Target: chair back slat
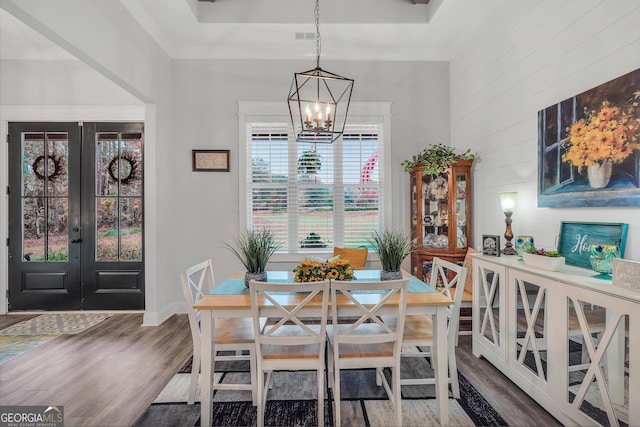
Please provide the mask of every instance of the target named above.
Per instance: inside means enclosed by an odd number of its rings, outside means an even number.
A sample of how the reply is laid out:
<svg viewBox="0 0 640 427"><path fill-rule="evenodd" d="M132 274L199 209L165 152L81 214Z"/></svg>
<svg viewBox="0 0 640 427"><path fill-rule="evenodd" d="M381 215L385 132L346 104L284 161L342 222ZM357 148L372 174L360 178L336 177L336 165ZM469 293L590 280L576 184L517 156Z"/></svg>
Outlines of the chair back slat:
<svg viewBox="0 0 640 427"><path fill-rule="evenodd" d="M318 344L323 353L326 339L326 327L328 315L329 281L314 282L297 284L282 284L256 281L252 280L250 284L250 294L252 314L254 321L254 330L259 353L262 345L295 346ZM321 299L320 314L319 318L312 318L300 317L299 312L311 304L317 304L319 298ZM281 303L283 295L291 292L294 285L296 294L305 294L304 298L293 305ZM259 322L261 306L269 306L269 321L261 331ZM286 329L286 334L282 332Z"/></svg>
<svg viewBox="0 0 640 427"><path fill-rule="evenodd" d="M357 309L357 313L346 319L338 319L338 304L332 304L333 339L335 343L356 344L370 344L391 343L398 346L398 352L401 345L408 289L408 279L372 282L333 281L331 287L331 295L332 301L336 301L340 298L345 299ZM381 299L373 305L360 303L357 293L362 291L379 293ZM396 316L398 320L394 329L380 319L384 308L386 315ZM378 326L376 333L372 333L372 326Z"/></svg>
<svg viewBox="0 0 640 427"><path fill-rule="evenodd" d="M447 332L448 336L449 344L455 344L455 340L459 322L460 310L464 287L464 280L466 279L467 271L466 267L435 257L434 256L430 281L431 286L435 288L439 281L444 285L442 288L437 288L440 292L446 295L454 301L454 304L447 309L449 319ZM452 297L454 287L456 289L455 293Z"/></svg>
<svg viewBox="0 0 640 427"><path fill-rule="evenodd" d="M192 333L192 339L200 341L200 327L201 311L193 308L193 305L215 287L215 280L213 272L212 263L210 258L184 270L181 274L184 295L187 306L187 311Z"/></svg>

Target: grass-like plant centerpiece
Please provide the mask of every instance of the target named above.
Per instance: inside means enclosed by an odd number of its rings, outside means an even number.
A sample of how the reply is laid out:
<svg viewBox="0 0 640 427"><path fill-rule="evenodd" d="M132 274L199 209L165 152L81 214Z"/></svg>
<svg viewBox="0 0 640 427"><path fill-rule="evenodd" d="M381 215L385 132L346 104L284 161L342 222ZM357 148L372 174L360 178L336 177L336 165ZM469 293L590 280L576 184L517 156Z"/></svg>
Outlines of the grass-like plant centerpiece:
<svg viewBox="0 0 640 427"><path fill-rule="evenodd" d="M307 259L303 260L293 271L295 274L293 279L297 282L309 282L320 281L328 279L347 281L354 278L353 272L348 259L337 258L333 260L329 260L325 262Z"/></svg>
<svg viewBox="0 0 640 427"><path fill-rule="evenodd" d="M537 249L533 247L523 252L522 255L524 263L530 266L552 271L559 271L565 264L565 258L561 254L556 251L546 251L543 249Z"/></svg>
<svg viewBox="0 0 640 427"><path fill-rule="evenodd" d="M267 228L256 230L248 230L233 241L233 245L225 243L225 245L238 259L243 265L246 270L245 277L245 284L248 288L250 280L266 281L267 277L266 268L268 262L271 256L282 246L282 242L278 242L275 236L271 230Z"/></svg>
<svg viewBox="0 0 640 427"><path fill-rule="evenodd" d="M394 280L402 278L401 265L404 259L410 254L411 248L411 242L409 236L404 232L400 230L395 231L386 229L381 233L375 231L372 235L372 237L367 239L372 246L379 258L382 266L381 276L381 280Z"/></svg>

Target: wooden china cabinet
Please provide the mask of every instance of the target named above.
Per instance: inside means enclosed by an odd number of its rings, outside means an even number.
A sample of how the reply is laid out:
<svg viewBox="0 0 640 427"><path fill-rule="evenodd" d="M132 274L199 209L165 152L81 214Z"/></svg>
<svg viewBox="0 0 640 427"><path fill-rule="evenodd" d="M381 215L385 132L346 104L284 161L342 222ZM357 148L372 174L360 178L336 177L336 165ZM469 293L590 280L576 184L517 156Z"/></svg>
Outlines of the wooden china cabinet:
<svg viewBox="0 0 640 427"><path fill-rule="evenodd" d="M429 280L433 256L455 263L462 263L468 247L472 246L471 215L471 169L473 161L459 159L439 175L423 175L424 165L418 164L410 174L411 210L411 237L412 241L411 268L412 273L423 281Z"/></svg>

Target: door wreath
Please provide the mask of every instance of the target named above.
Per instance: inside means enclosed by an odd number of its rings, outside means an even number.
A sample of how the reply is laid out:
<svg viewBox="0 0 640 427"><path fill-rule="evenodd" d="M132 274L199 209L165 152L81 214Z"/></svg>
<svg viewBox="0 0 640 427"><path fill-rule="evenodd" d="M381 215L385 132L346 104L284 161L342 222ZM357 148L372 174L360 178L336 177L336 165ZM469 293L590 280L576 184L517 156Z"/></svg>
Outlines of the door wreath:
<svg viewBox="0 0 640 427"><path fill-rule="evenodd" d="M136 178L138 165L137 166L137 161L132 153L128 152L123 152L118 156L114 156L110 162L107 169L110 177L114 182L118 182L118 177L116 175L118 172L118 160L128 163L129 169L127 176L119 179L122 184L127 185L132 180Z"/></svg>
<svg viewBox="0 0 640 427"><path fill-rule="evenodd" d="M62 156L58 156L57 158L53 155L48 155L46 158L52 162L55 169L47 176L48 180L53 180L57 178L61 174L62 170ZM45 156L39 155L32 164L32 168L34 173L38 179L42 180L46 179L44 173L39 173L39 168L41 163L45 160ZM44 172L45 168L43 166L43 172Z"/></svg>

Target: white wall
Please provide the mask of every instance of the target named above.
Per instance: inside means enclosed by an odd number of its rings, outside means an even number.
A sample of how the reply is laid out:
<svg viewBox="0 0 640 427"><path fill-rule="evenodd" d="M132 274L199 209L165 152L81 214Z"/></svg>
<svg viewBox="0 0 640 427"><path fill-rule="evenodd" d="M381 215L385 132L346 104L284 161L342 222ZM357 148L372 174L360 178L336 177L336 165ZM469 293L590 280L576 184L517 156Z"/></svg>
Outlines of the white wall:
<svg viewBox="0 0 640 427"><path fill-rule="evenodd" d="M241 229L238 219L239 200L238 141L237 101L280 101L285 103L293 73L314 67L314 62L257 61L170 61L152 40L132 20L117 2L88 3L75 0L53 3L35 0L26 3L3 0L2 6L70 52L94 70L134 96L145 108L145 267L146 301L145 324L157 324L184 307L178 272L207 256L214 258L217 277L224 277L241 266L222 245ZM355 79L353 101L382 101L392 103L392 149L389 160L392 164L393 226L408 228L408 177L399 164L432 142L450 143L448 62L387 62L379 63L360 61L322 62L323 68ZM59 64L47 65L60 77L56 81L46 80L47 85L60 84L60 88L40 92L12 90L0 96L0 104L25 105L53 105L57 96L62 96L61 105L73 104L74 98L85 105L130 102L110 99L109 84L92 87L90 94L80 94L95 76L85 75L84 70L69 68L66 76ZM195 173L191 171L191 149L231 149L231 173ZM15 84L27 88L30 83L21 79L20 70L30 70L23 77L36 78L37 60L34 64L12 63L0 77L0 89ZM2 263L0 274L6 279L6 264ZM34 121L41 119L34 107ZM115 22L119 23L116 33L111 27Z"/></svg>
<svg viewBox="0 0 640 427"><path fill-rule="evenodd" d="M311 68L314 64L297 61L224 61L182 60L175 63L176 112L173 119L180 135L173 148L174 166L172 173L171 193L181 217L172 231L172 240L180 250L175 252L175 264L177 268L183 268L201 258L212 257L218 277L225 277L242 266L229 251L223 248L223 242L230 242L245 225L239 223L239 179L244 179L244 171L238 171L238 101L262 101L281 102L286 110L286 99L294 72ZM408 175L402 170L400 163L422 149L429 142L449 143L448 62L339 62L323 61L321 66L325 69L354 79L353 102L391 101L392 117L390 162L392 166L392 186L393 226L408 228ZM231 173L204 173L191 171L191 149L231 149ZM283 264L273 268L292 268L294 264Z"/></svg>
<svg viewBox="0 0 640 427"><path fill-rule="evenodd" d="M175 311L181 291L174 278L175 270L171 268L172 254L162 250L172 245L166 233L159 233L158 229L165 229L174 223L174 213L170 194L156 190L170 185L171 175L156 173L172 169L173 153L163 148L172 144L174 140L172 120L173 106L171 100L173 89L171 82L172 62L147 33L143 31L119 2L87 2L79 0L65 0L54 3L38 0L23 2L3 0L1 6L13 15L45 36L106 78L138 99L145 107L145 241L146 247L145 260L146 301L145 324L158 324ZM0 287L3 295L6 288L6 263L2 262L0 266ZM3 173L0 184L6 184L6 151L2 148L0 162ZM61 79L58 83L70 91L78 88L72 79ZM103 98L97 93L90 107L99 107L108 94ZM34 120L42 120L38 106L34 104ZM6 121L12 117L0 117L0 124L6 133ZM5 197L0 206L7 207ZM4 69L0 79L6 79ZM28 103L38 101L33 96ZM25 105L26 100L15 104Z"/></svg>
<svg viewBox="0 0 640 427"><path fill-rule="evenodd" d="M629 224L625 258L640 259L640 207L593 208L537 208L537 111L636 69L640 68L640 3L635 0L602 1L598 0L517 2L504 0L495 10L485 10L468 32L461 34L453 50L450 64L452 145L463 148L471 147L479 156L474 169L474 246L478 246L482 234L505 234L504 216L500 209L498 193L502 191L517 191L519 207L513 216L513 231L515 235L533 235L538 247L554 248L561 221L623 222Z"/></svg>

